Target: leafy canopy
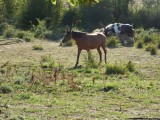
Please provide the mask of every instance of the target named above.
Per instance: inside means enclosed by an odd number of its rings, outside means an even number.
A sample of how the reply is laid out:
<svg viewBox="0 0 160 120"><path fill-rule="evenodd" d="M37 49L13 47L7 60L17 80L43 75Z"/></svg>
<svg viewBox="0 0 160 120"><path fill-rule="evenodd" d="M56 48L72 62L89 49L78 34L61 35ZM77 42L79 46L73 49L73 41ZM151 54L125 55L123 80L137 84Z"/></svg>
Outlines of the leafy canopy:
<svg viewBox="0 0 160 120"><path fill-rule="evenodd" d="M77 5L78 4L86 4L97 3L101 0L67 0L70 5L73 6ZM52 4L55 5L56 5L57 0L51 0Z"/></svg>

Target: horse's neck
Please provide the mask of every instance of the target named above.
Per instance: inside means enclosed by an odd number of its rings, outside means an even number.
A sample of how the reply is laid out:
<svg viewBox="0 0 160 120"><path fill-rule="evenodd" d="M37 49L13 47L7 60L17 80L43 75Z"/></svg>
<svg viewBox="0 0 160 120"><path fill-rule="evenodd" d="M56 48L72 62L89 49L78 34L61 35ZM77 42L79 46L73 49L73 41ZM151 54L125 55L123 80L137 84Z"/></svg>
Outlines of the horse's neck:
<svg viewBox="0 0 160 120"><path fill-rule="evenodd" d="M72 32L72 38L77 42L80 40L85 33L77 32Z"/></svg>

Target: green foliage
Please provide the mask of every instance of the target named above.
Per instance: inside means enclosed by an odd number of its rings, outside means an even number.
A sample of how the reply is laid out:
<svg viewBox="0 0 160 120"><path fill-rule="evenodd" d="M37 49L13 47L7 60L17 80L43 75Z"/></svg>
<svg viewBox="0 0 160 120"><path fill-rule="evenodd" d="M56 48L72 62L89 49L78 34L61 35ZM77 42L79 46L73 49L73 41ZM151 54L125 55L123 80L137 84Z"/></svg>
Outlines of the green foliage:
<svg viewBox="0 0 160 120"><path fill-rule="evenodd" d="M139 48L143 48L143 42L140 41L138 42L136 47Z"/></svg>
<svg viewBox="0 0 160 120"><path fill-rule="evenodd" d="M113 64L107 64L106 67L106 73L107 75L118 74L125 74L126 73L126 69L125 66L121 65L116 63L115 65Z"/></svg>
<svg viewBox="0 0 160 120"><path fill-rule="evenodd" d="M84 56L85 69L87 70L91 68L98 68L99 64L98 66L98 63L95 58L97 58L93 55L92 54L91 52L88 52L88 56Z"/></svg>
<svg viewBox="0 0 160 120"><path fill-rule="evenodd" d="M118 90L118 84L113 83L109 83L111 84L107 84L103 89L100 90L106 92Z"/></svg>
<svg viewBox="0 0 160 120"><path fill-rule="evenodd" d="M16 31L15 32L15 27L11 25L7 25L5 29L3 35L4 33L4 37L8 38L15 37Z"/></svg>
<svg viewBox="0 0 160 120"><path fill-rule="evenodd" d="M17 96L17 99L21 100L25 100L30 99L30 96L32 96L28 93L21 93L21 94Z"/></svg>
<svg viewBox="0 0 160 120"><path fill-rule="evenodd" d="M147 44L152 42L152 40L151 36L147 34L147 35L144 36L144 43Z"/></svg>
<svg viewBox="0 0 160 120"><path fill-rule="evenodd" d="M37 19L38 23L38 25L36 25L32 24L31 29L31 30L35 35L35 37L40 37L41 35L42 34L47 31L46 27L46 23L45 20L41 20Z"/></svg>
<svg viewBox="0 0 160 120"><path fill-rule="evenodd" d="M108 37L106 42L106 46L109 47L117 47L119 43L119 39L115 36L111 36L113 37Z"/></svg>
<svg viewBox="0 0 160 120"><path fill-rule="evenodd" d="M4 85L0 85L0 93L7 94L11 92L12 92L12 88L8 86Z"/></svg>
<svg viewBox="0 0 160 120"><path fill-rule="evenodd" d="M107 64L106 67L106 72L105 72L107 75L120 74L122 75L127 73L128 72L134 72L135 70L135 66L130 60L126 65L122 64L117 64L119 63L113 64Z"/></svg>
<svg viewBox="0 0 160 120"><path fill-rule="evenodd" d="M55 62L53 58L49 55L43 55L45 56L41 56L41 62L40 60L41 66L41 68L45 69L52 70L55 65Z"/></svg>
<svg viewBox="0 0 160 120"><path fill-rule="evenodd" d="M134 66L133 62L129 61L127 65L126 64L126 68L127 68L129 72L131 72L135 71L135 64Z"/></svg>
<svg viewBox="0 0 160 120"><path fill-rule="evenodd" d="M145 50L150 52L151 55L156 55L157 53L157 47L156 49L155 45L151 44L148 44L145 49Z"/></svg>
<svg viewBox="0 0 160 120"><path fill-rule="evenodd" d="M33 50L43 50L43 46L41 45L33 45Z"/></svg>

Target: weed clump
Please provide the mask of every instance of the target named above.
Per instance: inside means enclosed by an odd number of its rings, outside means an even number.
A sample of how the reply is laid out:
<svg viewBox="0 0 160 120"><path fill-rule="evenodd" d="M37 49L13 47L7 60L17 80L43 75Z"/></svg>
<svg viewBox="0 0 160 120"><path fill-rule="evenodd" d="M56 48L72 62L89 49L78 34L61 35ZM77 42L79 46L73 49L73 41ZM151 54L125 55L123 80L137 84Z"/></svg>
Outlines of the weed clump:
<svg viewBox="0 0 160 120"><path fill-rule="evenodd" d="M119 41L117 37L113 36L111 37L107 40L106 45L108 47L117 47L119 43Z"/></svg>
<svg viewBox="0 0 160 120"><path fill-rule="evenodd" d="M148 44L145 49L145 50L150 52L151 55L156 55L157 53L157 48L152 44Z"/></svg>
<svg viewBox="0 0 160 120"><path fill-rule="evenodd" d="M90 51L88 54L88 58L87 56L84 56L85 60L84 58L85 67L86 69L93 68L98 68L98 64L96 60L95 59L95 58L91 53Z"/></svg>
<svg viewBox="0 0 160 120"><path fill-rule="evenodd" d="M143 43L140 41L138 42L136 47L139 48L143 48Z"/></svg>
<svg viewBox="0 0 160 120"><path fill-rule="evenodd" d="M34 45L33 48L33 50L43 50L43 46L41 45Z"/></svg>
<svg viewBox="0 0 160 120"><path fill-rule="evenodd" d="M7 86L3 85L5 86L0 86L0 93L5 94L7 94L13 91L12 90L9 86Z"/></svg>
<svg viewBox="0 0 160 120"><path fill-rule="evenodd" d="M101 91L107 92L112 91L118 90L118 85L116 84L109 84L105 86L105 87L100 90Z"/></svg>
<svg viewBox="0 0 160 120"><path fill-rule="evenodd" d="M117 65L109 64L107 64L106 67L106 74L110 75L115 74L125 74L126 70L124 66L122 65L115 64Z"/></svg>
<svg viewBox="0 0 160 120"><path fill-rule="evenodd" d="M128 65L119 64L115 63L117 64L107 64L106 67L106 72L104 72L108 75L117 74L121 74L122 75L128 72L132 72L136 70L135 69L134 64L130 61L126 64Z"/></svg>

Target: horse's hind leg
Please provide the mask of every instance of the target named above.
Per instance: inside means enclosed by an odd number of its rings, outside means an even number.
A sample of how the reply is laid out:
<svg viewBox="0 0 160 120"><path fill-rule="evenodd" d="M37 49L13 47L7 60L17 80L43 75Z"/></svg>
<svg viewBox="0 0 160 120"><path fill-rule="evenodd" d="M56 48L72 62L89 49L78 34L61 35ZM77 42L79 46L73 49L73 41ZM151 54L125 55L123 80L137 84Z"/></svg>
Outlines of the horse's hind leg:
<svg viewBox="0 0 160 120"><path fill-rule="evenodd" d="M82 50L78 48L77 60L75 66L76 68L77 66L79 61L79 57Z"/></svg>
<svg viewBox="0 0 160 120"><path fill-rule="evenodd" d="M107 51L105 47L105 44L101 46L104 52L105 56L105 64L106 62L106 57Z"/></svg>
<svg viewBox="0 0 160 120"><path fill-rule="evenodd" d="M99 54L100 59L100 63L102 60L102 53L100 49L100 47L98 47L97 50Z"/></svg>

